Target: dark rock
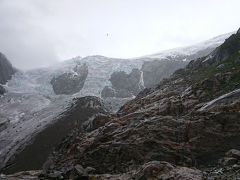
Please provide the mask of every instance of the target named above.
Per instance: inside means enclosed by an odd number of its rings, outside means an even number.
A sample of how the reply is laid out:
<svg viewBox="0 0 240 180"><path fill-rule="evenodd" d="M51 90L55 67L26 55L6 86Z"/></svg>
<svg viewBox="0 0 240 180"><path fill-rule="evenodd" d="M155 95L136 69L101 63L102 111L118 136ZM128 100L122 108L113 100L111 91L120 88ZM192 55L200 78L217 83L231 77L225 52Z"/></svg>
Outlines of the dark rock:
<svg viewBox="0 0 240 180"><path fill-rule="evenodd" d="M240 34L240 27L237 32L237 34Z"/></svg>
<svg viewBox="0 0 240 180"><path fill-rule="evenodd" d="M201 84L201 86L203 89L210 90L216 89L218 87L216 87L218 83L216 80L209 79L205 79Z"/></svg>
<svg viewBox="0 0 240 180"><path fill-rule="evenodd" d="M233 165L237 163L237 159L235 158L229 157L225 157L221 159L220 158L219 163L220 165L225 166Z"/></svg>
<svg viewBox="0 0 240 180"><path fill-rule="evenodd" d="M140 91L142 87L138 87L141 85L139 85L141 73L138 69L133 69L131 73L129 74L127 74L123 71L118 72L114 72L111 76L110 80L114 89L119 90L124 89L129 91L135 94L135 95Z"/></svg>
<svg viewBox="0 0 240 180"><path fill-rule="evenodd" d="M111 76L110 81L112 85L112 87L108 86L104 87L103 92L102 90L101 95L103 98L112 97L124 98L131 97L134 95L136 95L144 88L143 83L144 82L141 82L142 73L141 71L137 69L133 69L131 73L129 74L123 71L118 72L114 72Z"/></svg>
<svg viewBox="0 0 240 180"><path fill-rule="evenodd" d="M226 153L227 158L228 157L232 157L237 159L240 160L240 151L235 149L232 149L230 150Z"/></svg>
<svg viewBox="0 0 240 180"><path fill-rule="evenodd" d="M121 90L117 90L115 96L115 97L122 98L126 98L131 97L134 95L131 93L132 92L125 89L119 89Z"/></svg>
<svg viewBox="0 0 240 180"><path fill-rule="evenodd" d="M0 86L0 95L2 95L6 92L5 88L1 85Z"/></svg>
<svg viewBox="0 0 240 180"><path fill-rule="evenodd" d="M85 169L80 165L78 164L74 167L78 175L80 176L87 175L85 173Z"/></svg>
<svg viewBox="0 0 240 180"><path fill-rule="evenodd" d="M194 63L195 65L195 67L202 67L200 66L207 67L212 65L215 63L219 64L220 63L227 60L230 56L234 55L239 52L240 46L240 35L239 33L231 35L227 40L226 38L225 42L222 45L217 48L209 55L205 58L199 61Z"/></svg>
<svg viewBox="0 0 240 180"><path fill-rule="evenodd" d="M83 87L88 74L88 68L86 64L82 65L84 66L76 66L73 70L73 72L70 72L62 74L56 77L52 78L51 83L53 87L55 94L68 94L66 95L74 94L80 91Z"/></svg>
<svg viewBox="0 0 240 180"><path fill-rule="evenodd" d="M115 91L111 86L105 86L101 93L101 97L105 98L110 97L115 97L116 92Z"/></svg>
<svg viewBox="0 0 240 180"><path fill-rule="evenodd" d="M161 80L168 77L175 71L180 68L182 68L186 66L187 64L187 62L182 61L178 61L160 60L156 60L152 61L144 62L144 63L141 70L143 73L143 77L144 85L146 88L150 88L154 87L158 84L159 84Z"/></svg>
<svg viewBox="0 0 240 180"><path fill-rule="evenodd" d="M13 67L12 65L5 56L1 53L0 54L0 84L4 84L9 80L10 80L12 76L16 71Z"/></svg>
<svg viewBox="0 0 240 180"><path fill-rule="evenodd" d="M47 161L47 159L50 154L56 145L56 149L63 148L66 142L71 143L71 139L73 139L76 135L76 128L81 132L85 131L81 128L82 124L98 114L105 115L103 114L108 114L108 110L105 107L101 99L96 97L86 96L87 97L75 98L73 101L65 111L57 117L55 121L49 126L36 135L30 145L29 145L13 159L6 164L13 164L8 168L6 173L16 172L16 170L21 171L31 169L40 169L43 165L44 173L51 172L55 171L54 160L53 162L50 157ZM68 164L66 170L58 170L61 172L68 171L69 168L71 168L71 164ZM94 126L100 126L101 122L94 122ZM36 159L36 153L39 154Z"/></svg>

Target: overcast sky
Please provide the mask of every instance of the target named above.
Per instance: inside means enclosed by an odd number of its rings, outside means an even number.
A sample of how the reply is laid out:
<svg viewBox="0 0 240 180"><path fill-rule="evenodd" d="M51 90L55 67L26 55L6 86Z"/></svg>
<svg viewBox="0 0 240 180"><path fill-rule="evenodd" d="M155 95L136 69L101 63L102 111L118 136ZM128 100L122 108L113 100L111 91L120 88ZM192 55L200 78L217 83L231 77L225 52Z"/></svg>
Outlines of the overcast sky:
<svg viewBox="0 0 240 180"><path fill-rule="evenodd" d="M219 35L237 30L240 25L239 14L240 0L0 0L0 52L3 52L10 59L14 66L22 69L26 69L46 66L55 62L71 58L75 56L101 55L113 57L128 58L136 57L157 52L163 50L176 47L190 45L210 38Z"/></svg>

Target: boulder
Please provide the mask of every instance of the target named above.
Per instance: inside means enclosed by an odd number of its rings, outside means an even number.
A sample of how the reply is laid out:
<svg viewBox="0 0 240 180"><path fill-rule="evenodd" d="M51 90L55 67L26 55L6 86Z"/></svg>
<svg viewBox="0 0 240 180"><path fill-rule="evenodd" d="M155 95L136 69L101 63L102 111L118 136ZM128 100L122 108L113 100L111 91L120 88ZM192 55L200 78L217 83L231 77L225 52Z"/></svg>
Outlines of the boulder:
<svg viewBox="0 0 240 180"><path fill-rule="evenodd" d="M83 87L88 74L88 68L86 64L82 65L84 66L76 66L73 70L73 72L68 72L52 78L51 82L55 94L62 94L71 95L76 93L80 91Z"/></svg>

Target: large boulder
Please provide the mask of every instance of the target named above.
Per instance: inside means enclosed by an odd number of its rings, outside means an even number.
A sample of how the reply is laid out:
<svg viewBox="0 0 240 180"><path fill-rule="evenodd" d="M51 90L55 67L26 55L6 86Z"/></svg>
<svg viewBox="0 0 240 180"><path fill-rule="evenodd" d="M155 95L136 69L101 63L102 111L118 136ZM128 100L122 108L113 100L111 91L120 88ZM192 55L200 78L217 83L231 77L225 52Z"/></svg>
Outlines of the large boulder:
<svg viewBox="0 0 240 180"><path fill-rule="evenodd" d="M9 80L10 80L12 76L16 71L13 67L12 65L5 56L5 54L4 56L1 52L0 55L0 84L4 84Z"/></svg>
<svg viewBox="0 0 240 180"><path fill-rule="evenodd" d="M68 72L52 78L51 82L54 91L56 95L62 94L71 95L76 93L80 91L83 87L88 74L88 68L86 64L82 65L84 66L76 66L73 70L72 72Z"/></svg>

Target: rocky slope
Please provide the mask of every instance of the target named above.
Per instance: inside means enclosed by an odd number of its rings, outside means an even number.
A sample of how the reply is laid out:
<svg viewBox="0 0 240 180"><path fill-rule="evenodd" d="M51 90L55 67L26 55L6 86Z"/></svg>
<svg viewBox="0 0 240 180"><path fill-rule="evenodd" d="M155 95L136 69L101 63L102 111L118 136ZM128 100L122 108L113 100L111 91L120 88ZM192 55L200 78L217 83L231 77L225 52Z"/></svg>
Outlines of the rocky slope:
<svg viewBox="0 0 240 180"><path fill-rule="evenodd" d="M107 110L99 98L95 97L85 96L87 97L77 98L73 99L73 102L54 120L55 122L47 127L35 136L34 140L22 151L14 157L11 158L6 165L4 172L10 173L22 170L37 169L41 168L44 162L47 158L49 154L53 149L56 145L60 143L62 139L76 128L80 131L80 129L88 131L95 129L104 124L104 117L106 120L108 119ZM94 118L99 118L103 121L95 121ZM39 153L36 158L36 152L40 152Z"/></svg>
<svg viewBox="0 0 240 180"><path fill-rule="evenodd" d="M145 175L144 170L148 163L152 162L155 176L167 173L172 176L179 176L178 170L186 170L187 176L195 173L194 178L202 177L202 173L191 168L183 168L179 166L205 166L204 156L210 161L206 163L212 164L230 148L239 149L233 139L238 139L238 123L235 119L239 114L235 111L238 107L238 101L231 105L234 96L228 95L222 97L232 97L221 105L214 111L201 110L203 103L209 102L214 104L212 100L239 87L238 83L238 67L233 71L231 63L222 69L217 66L211 75L201 68L194 69L189 66L185 69L177 71L170 79L161 82L160 86L153 89L145 89L133 100L128 103L115 115L105 114L93 117L81 125L80 130L76 130L61 143L45 165L42 178L56 178L61 177L68 178L71 174L73 177L84 176L92 173L93 178L118 178L135 177L135 179L146 178L153 175ZM107 58L100 56L89 57L73 59L57 67L26 72L17 74L9 83L8 89L11 93L1 98L1 113L6 117L13 108L15 113L8 119L1 117L3 130L0 135L1 149L1 157L6 161L20 145L29 140L31 136L49 125L65 108L66 101L72 101L72 96L56 96L49 81L56 75L71 71L78 63L82 65L87 62L88 68L88 75L81 91L73 96L93 95L99 96L106 85L112 85L107 81L115 71L124 71L129 74L135 68L141 69L143 59L136 61ZM211 153L222 148L219 147L226 141L228 142L221 152L212 158L208 158ZM165 166L173 167L167 170L161 171L165 159L169 163ZM17 105L24 102L27 106L19 110ZM203 148L198 150L199 143L205 143ZM210 145L205 140L210 135ZM221 109L228 109L231 113L226 112ZM198 79L205 80L197 84ZM16 147L17 142L24 142ZM216 145L211 144L217 139ZM40 105L33 105L38 101ZM202 73L196 73L198 69ZM233 131L231 127L236 127ZM34 96L37 92L38 96ZM204 128L209 125L209 128Z"/></svg>
<svg viewBox="0 0 240 180"><path fill-rule="evenodd" d="M50 165L44 170L48 173L60 172L61 176L66 177L74 176L74 172L79 170L81 166L95 171L94 174L120 174L122 179L126 179L128 173L138 171L139 168L149 166L145 163L153 164L148 172L143 170L142 175L130 175L131 178L140 179L161 179L162 173L164 171L165 179L170 178L165 174L170 174L174 177L178 177L177 172L179 169L174 165L181 166L196 167L202 169L202 171L186 169L188 176L193 173L192 177L183 177L182 179L204 179L204 176L212 176L211 171L208 172L203 169L210 166L215 167L220 159L224 157L226 152L232 149L240 149L240 125L239 116L240 118L239 80L240 76L239 47L234 46L236 51L230 53L222 59L218 59L221 53L225 52L232 52L231 43L235 44L236 41L240 42L240 34L234 34L222 45L219 48L218 54L214 52L208 56L191 62L186 68L178 70L168 79L164 80L155 89L146 89L140 93L137 97L123 106L117 114L117 117L112 116L109 121L105 121L105 125L98 128L85 134L77 133L59 146L49 159ZM163 167L171 167L175 172L171 172L171 168L165 171L161 168L162 160L171 163ZM214 62L205 67L205 63L210 57L214 59ZM219 65L225 61L227 65L219 69Z"/></svg>

